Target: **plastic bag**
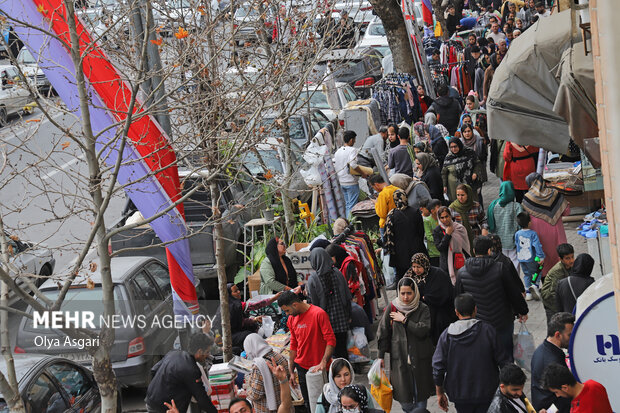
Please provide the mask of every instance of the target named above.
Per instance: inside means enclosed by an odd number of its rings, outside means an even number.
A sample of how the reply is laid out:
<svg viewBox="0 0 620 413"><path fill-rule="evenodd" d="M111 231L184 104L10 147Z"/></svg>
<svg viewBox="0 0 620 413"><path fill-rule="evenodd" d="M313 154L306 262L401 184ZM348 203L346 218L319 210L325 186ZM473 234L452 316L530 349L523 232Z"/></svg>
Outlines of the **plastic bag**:
<svg viewBox="0 0 620 413"><path fill-rule="evenodd" d="M393 271L392 267L389 266L389 262L390 258L389 254L385 254L383 249L382 251L382 269L384 276L386 285L390 285L394 282L395 278L395 274Z"/></svg>
<svg viewBox="0 0 620 413"><path fill-rule="evenodd" d="M381 361L382 360L378 359L373 362L373 363L367 375L370 384L375 386L379 386L381 382Z"/></svg>
<svg viewBox="0 0 620 413"><path fill-rule="evenodd" d="M371 393L380 408L386 412L389 413L392 407L393 395L393 389L387 376L383 368L381 368L381 360L379 359L374 361L368 374L368 378L371 385Z"/></svg>
<svg viewBox="0 0 620 413"><path fill-rule="evenodd" d="M270 316L262 316L262 326L264 337L267 338L272 336L274 331L275 324L273 320Z"/></svg>
<svg viewBox="0 0 620 413"><path fill-rule="evenodd" d="M533 336L528 330L525 323L520 323L519 333L513 336L513 341L514 347L513 354L515 363L526 370L530 371L531 367L531 361L535 348Z"/></svg>
<svg viewBox="0 0 620 413"><path fill-rule="evenodd" d="M321 185L322 181L318 170L316 166L311 166L307 169L301 169L300 172L303 178L306 185L311 186Z"/></svg>
<svg viewBox="0 0 620 413"><path fill-rule="evenodd" d="M369 361L370 352L368 346L368 341L365 335L364 328L362 327L357 327L348 332L347 348L348 352L349 360L352 363L365 363Z"/></svg>

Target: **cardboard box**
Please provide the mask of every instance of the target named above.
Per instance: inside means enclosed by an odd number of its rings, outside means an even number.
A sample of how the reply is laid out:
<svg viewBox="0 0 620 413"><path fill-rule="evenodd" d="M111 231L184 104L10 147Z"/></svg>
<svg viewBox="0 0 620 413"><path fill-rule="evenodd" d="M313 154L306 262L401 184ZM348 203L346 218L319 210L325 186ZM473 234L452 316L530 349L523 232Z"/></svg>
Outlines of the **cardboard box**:
<svg viewBox="0 0 620 413"><path fill-rule="evenodd" d="M299 272L305 272L303 270L311 270L312 268L309 260L310 256L310 251L299 251L308 246L308 243L295 243L288 247L287 251L287 255L291 260L294 267Z"/></svg>
<svg viewBox="0 0 620 413"><path fill-rule="evenodd" d="M248 279L248 283L249 291L254 291L258 292L260 289L261 279L260 274L260 270L257 270L254 274L249 276Z"/></svg>

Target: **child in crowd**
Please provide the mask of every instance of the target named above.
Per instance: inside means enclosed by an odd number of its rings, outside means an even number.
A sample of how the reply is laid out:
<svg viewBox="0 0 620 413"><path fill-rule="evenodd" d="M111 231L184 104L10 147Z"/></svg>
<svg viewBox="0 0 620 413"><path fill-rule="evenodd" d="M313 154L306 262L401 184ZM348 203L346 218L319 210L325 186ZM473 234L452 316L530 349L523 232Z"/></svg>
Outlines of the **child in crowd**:
<svg viewBox="0 0 620 413"><path fill-rule="evenodd" d="M430 262L433 267L440 267L440 253L435 245L433 235L433 231L438 225L437 211L441 205L441 201L436 199L425 200L420 203L420 208L423 218L426 243Z"/></svg>
<svg viewBox="0 0 620 413"><path fill-rule="evenodd" d="M540 300L540 294L538 286L540 279L540 273L534 283L532 280L533 276L539 272L539 266L543 265L545 256L538 235L534 230L530 229L530 223L531 221L529 213L523 211L517 215L517 222L522 229L515 233L515 242L517 250L517 257L520 263L523 274L523 278L526 291L526 300ZM535 258L539 259L538 263Z"/></svg>

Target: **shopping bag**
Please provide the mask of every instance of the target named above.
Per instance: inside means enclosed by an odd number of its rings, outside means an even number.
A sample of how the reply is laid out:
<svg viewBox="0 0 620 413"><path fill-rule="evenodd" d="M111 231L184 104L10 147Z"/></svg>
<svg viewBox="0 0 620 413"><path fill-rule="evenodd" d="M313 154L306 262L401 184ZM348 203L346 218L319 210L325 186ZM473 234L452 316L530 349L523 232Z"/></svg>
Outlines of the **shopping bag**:
<svg viewBox="0 0 620 413"><path fill-rule="evenodd" d="M348 336L347 345L349 360L352 363L359 363L366 362L370 361L368 343L363 327L357 327L348 332Z"/></svg>
<svg viewBox="0 0 620 413"><path fill-rule="evenodd" d="M371 384L371 393L380 408L386 412L389 413L391 410L393 398L393 389L388 378L380 364L381 360L376 360L371 367L371 369L368 374L369 381Z"/></svg>
<svg viewBox="0 0 620 413"><path fill-rule="evenodd" d="M263 316L262 319L262 326L263 330L264 338L268 338L272 336L274 331L275 323L271 317L269 316Z"/></svg>
<svg viewBox="0 0 620 413"><path fill-rule="evenodd" d="M381 361L382 360L378 359L373 362L367 376L370 384L375 386L379 386L381 381Z"/></svg>
<svg viewBox="0 0 620 413"><path fill-rule="evenodd" d="M520 323L520 328L518 334L513 335L513 341L514 347L513 354L515 363L526 370L530 371L531 367L531 359L535 350L534 340L532 334L528 330L525 323Z"/></svg>

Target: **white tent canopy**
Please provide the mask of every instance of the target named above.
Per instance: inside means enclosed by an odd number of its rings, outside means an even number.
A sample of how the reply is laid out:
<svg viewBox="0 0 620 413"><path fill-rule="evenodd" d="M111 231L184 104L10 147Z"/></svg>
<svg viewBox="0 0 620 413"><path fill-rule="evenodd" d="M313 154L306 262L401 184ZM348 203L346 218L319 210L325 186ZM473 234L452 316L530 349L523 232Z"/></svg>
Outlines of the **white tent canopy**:
<svg viewBox="0 0 620 413"><path fill-rule="evenodd" d="M489 134L493 138L511 141L524 145L533 145L560 153L567 152L570 137L568 123L562 116L553 110L558 96L560 81L556 76L565 51L581 39L575 38L571 43L571 15L569 10L539 20L519 37L513 41L507 54L496 70L490 87L487 107Z"/></svg>

